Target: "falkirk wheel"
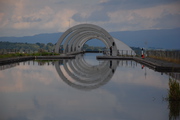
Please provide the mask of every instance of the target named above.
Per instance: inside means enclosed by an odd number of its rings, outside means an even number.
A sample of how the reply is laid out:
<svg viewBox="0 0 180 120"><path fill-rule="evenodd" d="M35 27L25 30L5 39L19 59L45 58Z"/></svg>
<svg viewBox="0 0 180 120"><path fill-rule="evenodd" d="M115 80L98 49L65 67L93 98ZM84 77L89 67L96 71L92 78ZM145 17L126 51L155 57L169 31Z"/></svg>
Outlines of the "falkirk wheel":
<svg viewBox="0 0 180 120"><path fill-rule="evenodd" d="M118 50L132 50L131 48L119 40L116 39L111 36L107 31L100 27L96 25L90 24L79 24L81 25L77 25L70 28L62 34L57 43L56 42L55 51L56 53L60 53L60 51L64 54L75 52L81 52L82 50L83 45L89 40L94 39L98 39L102 41L106 46L107 49L110 49L111 46L112 50L112 56L116 56L118 52Z"/></svg>

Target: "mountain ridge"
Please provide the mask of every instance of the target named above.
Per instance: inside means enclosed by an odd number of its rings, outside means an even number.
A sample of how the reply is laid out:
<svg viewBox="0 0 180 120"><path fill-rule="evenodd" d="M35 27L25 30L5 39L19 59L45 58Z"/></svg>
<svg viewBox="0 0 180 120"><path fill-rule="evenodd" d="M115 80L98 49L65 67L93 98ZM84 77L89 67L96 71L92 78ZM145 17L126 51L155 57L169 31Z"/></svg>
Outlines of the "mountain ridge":
<svg viewBox="0 0 180 120"><path fill-rule="evenodd" d="M180 28L177 28L173 29L168 29L152 30L148 30L130 31L125 31L109 32L111 36L116 38L120 40L126 44L133 47L151 47L167 49L180 49ZM38 43L36 42L48 44L49 42L55 44L63 33L61 32L57 32L59 33L45 33L39 34L32 36L14 37L0 37L0 41L16 42L29 43ZM91 42L87 42L91 45L95 45L95 44L100 46L103 44L100 42L94 41L92 40Z"/></svg>

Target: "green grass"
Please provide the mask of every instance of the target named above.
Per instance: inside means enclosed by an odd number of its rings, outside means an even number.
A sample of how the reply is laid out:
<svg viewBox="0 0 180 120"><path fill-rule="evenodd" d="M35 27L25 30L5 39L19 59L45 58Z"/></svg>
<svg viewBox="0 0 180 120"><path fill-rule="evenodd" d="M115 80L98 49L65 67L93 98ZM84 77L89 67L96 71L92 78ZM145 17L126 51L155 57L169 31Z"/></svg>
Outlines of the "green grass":
<svg viewBox="0 0 180 120"><path fill-rule="evenodd" d="M149 56L149 57L162 60L175 63L180 64L180 59L176 59L163 57L151 56Z"/></svg>
<svg viewBox="0 0 180 120"><path fill-rule="evenodd" d="M169 120L180 120L178 119L180 116L180 101L169 101L169 106L168 107L170 111L169 112Z"/></svg>
<svg viewBox="0 0 180 120"><path fill-rule="evenodd" d="M58 55L60 54L55 53L41 52L42 53L39 52L37 53L29 53L31 54L25 53L16 53L6 54L2 54L0 55L0 59L7 58L19 57L26 56L47 56Z"/></svg>
<svg viewBox="0 0 180 120"><path fill-rule="evenodd" d="M170 78L169 79L169 83L168 98L167 96L166 100L169 101L169 105L168 107L170 111L169 112L169 120L175 120L179 119L180 115L179 117L180 113L180 85L177 81L176 79Z"/></svg>
<svg viewBox="0 0 180 120"><path fill-rule="evenodd" d="M58 55L60 54L54 53L50 53L46 52L38 53L40 52L31 54L31 56L47 56Z"/></svg>
<svg viewBox="0 0 180 120"><path fill-rule="evenodd" d="M180 101L180 84L174 79L169 78L169 84L168 97L167 99L170 101Z"/></svg>

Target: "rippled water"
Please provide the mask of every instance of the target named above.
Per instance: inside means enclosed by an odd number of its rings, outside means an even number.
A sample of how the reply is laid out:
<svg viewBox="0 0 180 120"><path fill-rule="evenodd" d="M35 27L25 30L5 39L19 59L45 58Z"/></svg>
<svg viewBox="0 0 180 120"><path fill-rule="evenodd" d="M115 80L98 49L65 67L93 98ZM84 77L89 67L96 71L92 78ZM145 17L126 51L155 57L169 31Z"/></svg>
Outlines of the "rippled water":
<svg viewBox="0 0 180 120"><path fill-rule="evenodd" d="M84 56L78 55L75 60L47 61L29 61L11 65L1 66L0 77L0 116L1 120L57 120L55 119L62 120L168 120L170 111L168 108L169 103L163 99L168 95L168 89L169 75L156 72L140 64L133 61L119 61L113 60L97 61L94 57L98 54L85 54Z"/></svg>

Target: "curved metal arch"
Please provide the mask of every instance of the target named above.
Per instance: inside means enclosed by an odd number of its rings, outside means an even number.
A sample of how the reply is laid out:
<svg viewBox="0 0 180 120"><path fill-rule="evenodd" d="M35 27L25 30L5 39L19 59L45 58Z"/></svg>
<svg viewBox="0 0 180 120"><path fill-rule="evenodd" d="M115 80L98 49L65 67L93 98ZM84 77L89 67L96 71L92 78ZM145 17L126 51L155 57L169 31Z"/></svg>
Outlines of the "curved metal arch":
<svg viewBox="0 0 180 120"><path fill-rule="evenodd" d="M110 47L110 44L112 46L112 43L106 37L104 37L104 35L101 35L101 34L100 35L98 31L88 31L88 33L90 32L90 33L92 33L92 34L87 35L87 37L89 37L90 35L94 35L93 38L96 38L102 41L103 43L105 43L105 44L107 47ZM74 41L73 41L74 43L72 43L72 41L71 41L71 44L68 46L71 47L72 44L73 44L73 46L74 46L73 49L74 49L74 47L78 48L79 45L82 46L78 43L81 42L81 40L82 38L80 37L79 38L75 38ZM82 33L85 34L86 32ZM99 39L100 37L101 39ZM98 36L98 37L95 37ZM75 45L77 45L75 46ZM86 37L86 36L85 36ZM84 39L84 38L83 38ZM89 39L89 38L88 38ZM115 46L116 47L116 46Z"/></svg>
<svg viewBox="0 0 180 120"><path fill-rule="evenodd" d="M89 39L90 38L94 38L92 39L96 38L100 40L107 46L111 45L111 43L106 37L102 36L98 33L94 32L90 32L93 34L85 34L83 35ZM81 41L85 39L85 38L81 40L79 39L78 38L76 42L75 40L75 44L82 45L79 43L83 42Z"/></svg>
<svg viewBox="0 0 180 120"><path fill-rule="evenodd" d="M106 46L108 49L110 47L106 40L104 39L106 38L99 37L98 38L96 34L91 34L86 36L81 40L81 38L77 43L76 41L74 45L73 43L73 49L75 47L79 49L77 50L81 50L81 49L84 44L85 42L86 44L86 40L87 41L93 38L93 39L96 38L102 41ZM79 46L79 47L78 48L78 46Z"/></svg>
<svg viewBox="0 0 180 120"><path fill-rule="evenodd" d="M95 37L100 35L97 33L89 32L86 34L77 35L74 39L75 40L70 41L70 44L68 44L68 50L70 53L71 46L74 51L75 47L77 48L79 44L79 41L80 43L83 39L88 38L89 40L89 37L92 38L94 34L94 38L98 38L99 40L99 37ZM103 42L107 47L108 45L108 44L106 40L103 40ZM102 39L103 39L103 38L102 37Z"/></svg>
<svg viewBox="0 0 180 120"><path fill-rule="evenodd" d="M100 31L99 31L95 29L87 29L89 30L84 29L80 29L80 31L76 31L74 32L70 35L69 35L64 44L63 47L65 49L63 53L66 53L67 48L66 50L67 45L70 46L73 44L73 45L76 44L76 45L80 43L78 42L82 40L80 38L76 38L77 36L81 36L87 33L91 33L95 35L100 36L104 39L106 40L104 40L100 39L107 45L105 46L109 46L105 43L108 43L110 46L111 42L103 35L105 34L101 34ZM96 37L97 39L99 38L97 37ZM76 48L78 47L77 45ZM69 42L70 40L70 44Z"/></svg>
<svg viewBox="0 0 180 120"><path fill-rule="evenodd" d="M80 28L82 29L76 30L72 33L70 33L70 34L66 39L66 40L63 45L63 48L66 49L66 48L69 42L70 43L72 40L73 42L75 38L73 38L82 34L87 31L85 28ZM95 31L95 29L90 28L88 31L90 32Z"/></svg>
<svg viewBox="0 0 180 120"><path fill-rule="evenodd" d="M107 48L111 48L109 47L113 45L112 44L106 37L102 36L97 33L93 33L89 35L83 35L86 36L82 39L78 39L73 43L76 43L72 45L79 49L80 49L82 48L77 46L81 46L85 43L81 44L79 43L83 43L81 42L85 40L86 41L93 37L94 38L96 38L102 41L107 47ZM115 47L116 47L116 46L115 45ZM74 48L74 47L73 46L73 48Z"/></svg>
<svg viewBox="0 0 180 120"><path fill-rule="evenodd" d="M64 40L66 43L66 37L69 36L71 36L69 35L74 33L72 32L83 30L81 29L85 29L87 31L91 29L94 29L94 31L99 31L97 32L101 34L106 38L108 38L105 40L110 41L109 47L110 46L112 46L113 48L113 56L116 55L117 55L117 48L115 44L114 45L112 44L116 42L114 40L108 32L102 28L98 26L90 24L79 24L81 25L77 25L71 28L70 28L66 31L64 33L59 39L57 43L56 42L55 51L57 53L59 53L60 46L63 42ZM68 45L66 45L63 52L64 54L67 46ZM69 42L68 40L67 42Z"/></svg>
<svg viewBox="0 0 180 120"><path fill-rule="evenodd" d="M106 46L106 48L109 48L110 47L109 44L107 44L105 40L101 37L95 37L97 36L93 37L87 38L79 42L82 42L78 44L80 45L80 49L79 47L80 50L83 46L88 40L95 39L95 38L102 41Z"/></svg>

